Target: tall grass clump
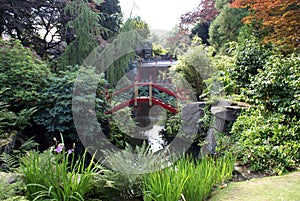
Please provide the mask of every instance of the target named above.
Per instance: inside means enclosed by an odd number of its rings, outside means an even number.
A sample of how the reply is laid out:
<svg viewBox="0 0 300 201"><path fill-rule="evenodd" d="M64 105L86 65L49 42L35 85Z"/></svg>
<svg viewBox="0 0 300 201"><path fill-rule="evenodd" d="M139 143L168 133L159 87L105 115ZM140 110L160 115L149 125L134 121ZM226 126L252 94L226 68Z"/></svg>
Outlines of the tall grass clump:
<svg viewBox="0 0 300 201"><path fill-rule="evenodd" d="M216 171L216 183L220 185L223 185L224 182L232 177L232 173L234 170L234 164L236 160L236 156L233 155L233 154L226 152L225 151L225 155L222 157L217 158L215 159Z"/></svg>
<svg viewBox="0 0 300 201"><path fill-rule="evenodd" d="M167 168L163 170L157 171L149 175L146 179L144 190L144 201L153 201L151 200L160 201L176 201L180 198L186 182L189 178L186 178L186 176L185 172L181 171L177 171L175 167L171 167L173 168Z"/></svg>
<svg viewBox="0 0 300 201"><path fill-rule="evenodd" d="M191 157L185 157L176 162L174 165L165 169L146 175L144 181L144 201L178 201L179 199L187 201L199 201L203 200L209 196L212 189L216 184L222 184L226 180L230 178L233 170L235 159L231 154L227 154L219 159L209 158L204 158L200 160L196 160Z"/></svg>
<svg viewBox="0 0 300 201"><path fill-rule="evenodd" d="M216 172L215 165L212 159L203 158L201 161L194 161L190 158L186 158L184 159L179 161L177 165L175 166L181 171L185 172L185 175L189 178L186 183L184 187L182 192L184 196L187 201L198 200L202 200L208 196L211 190L215 183L216 177Z"/></svg>
<svg viewBox="0 0 300 201"><path fill-rule="evenodd" d="M93 156L91 160L87 161L87 152L77 159L76 160L71 150L65 152L63 145L59 144L55 150L47 150L42 153L35 151L31 151L25 156L21 158L21 171L24 175L25 182L27 187L27 195L29 199L34 201L39 200L51 200L62 201L85 200L85 196L90 192L93 187L93 177L98 171L96 164L95 165Z"/></svg>

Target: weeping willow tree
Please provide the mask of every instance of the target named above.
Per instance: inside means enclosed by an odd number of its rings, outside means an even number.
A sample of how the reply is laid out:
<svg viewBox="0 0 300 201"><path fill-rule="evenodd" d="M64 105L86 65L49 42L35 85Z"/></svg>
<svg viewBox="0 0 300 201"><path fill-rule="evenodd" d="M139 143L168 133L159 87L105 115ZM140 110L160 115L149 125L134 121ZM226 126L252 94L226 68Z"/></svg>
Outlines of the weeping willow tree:
<svg viewBox="0 0 300 201"><path fill-rule="evenodd" d="M74 38L71 43L69 43L64 52L61 56L60 60L61 60L60 70L64 70L66 66L71 65L81 65L85 59L93 49L97 47L101 41L101 33L106 30L100 25L101 19L98 11L94 9L96 4L101 4L104 0L99 0L89 3L88 0L74 0L67 3L65 10L66 15L70 15L73 19L67 23L67 30L73 31ZM71 32L67 34L72 34Z"/></svg>
<svg viewBox="0 0 300 201"><path fill-rule="evenodd" d="M129 67L130 62L134 60L137 57L133 48L130 53L126 54L119 58L114 58L116 59L112 65L109 68L106 73L106 77L109 82L111 86L115 86L118 82L125 74ZM140 35L139 39L143 38L146 39L148 38L150 34L150 30L148 24L142 20L139 16L136 17L127 19L123 26L121 30L121 32L127 32L135 30L138 30L139 35ZM137 37L132 34L131 39L135 38ZM122 41L126 42L124 39L120 41ZM132 33L136 33L138 32L134 32Z"/></svg>

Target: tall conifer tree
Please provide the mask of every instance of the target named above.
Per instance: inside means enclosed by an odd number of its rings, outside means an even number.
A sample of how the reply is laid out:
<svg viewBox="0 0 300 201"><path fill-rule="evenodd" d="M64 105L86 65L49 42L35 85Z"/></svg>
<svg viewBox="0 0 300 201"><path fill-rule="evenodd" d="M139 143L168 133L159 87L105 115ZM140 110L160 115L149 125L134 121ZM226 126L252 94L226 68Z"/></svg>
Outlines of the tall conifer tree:
<svg viewBox="0 0 300 201"><path fill-rule="evenodd" d="M93 49L97 47L101 41L101 34L104 30L100 23L99 23L101 19L98 12L93 10L91 4L86 0L73 0L66 5L65 12L73 17L73 20L69 21L67 25L67 30L74 30L74 34L75 38L66 48L64 52L61 57L61 68L64 69L68 65L81 65L85 59ZM99 1L96 3L100 3Z"/></svg>

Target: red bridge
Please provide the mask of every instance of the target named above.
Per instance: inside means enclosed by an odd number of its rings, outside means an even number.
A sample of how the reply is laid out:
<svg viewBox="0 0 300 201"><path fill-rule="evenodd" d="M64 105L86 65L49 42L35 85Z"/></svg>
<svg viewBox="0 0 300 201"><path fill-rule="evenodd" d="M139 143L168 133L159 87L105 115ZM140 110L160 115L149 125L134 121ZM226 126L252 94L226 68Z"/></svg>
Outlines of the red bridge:
<svg viewBox="0 0 300 201"><path fill-rule="evenodd" d="M179 89L171 89L175 87L171 84L172 80L168 79L161 80L158 75L162 72L167 72L172 63L162 62L159 63L144 63L137 68L134 78L135 79L134 83L119 90L113 93L110 99L115 106L111 110L110 112L116 112L126 107L138 107L140 103L147 103L150 107L153 105L158 105L172 113L178 113L178 100L187 100L188 91L182 87Z"/></svg>

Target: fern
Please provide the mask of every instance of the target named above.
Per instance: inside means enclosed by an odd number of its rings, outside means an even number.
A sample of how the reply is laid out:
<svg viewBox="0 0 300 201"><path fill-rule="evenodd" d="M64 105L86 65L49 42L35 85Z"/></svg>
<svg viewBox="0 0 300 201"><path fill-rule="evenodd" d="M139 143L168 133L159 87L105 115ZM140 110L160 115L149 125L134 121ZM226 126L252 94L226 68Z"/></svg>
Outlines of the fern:
<svg viewBox="0 0 300 201"><path fill-rule="evenodd" d="M6 171L12 172L16 171L19 166L19 158L25 154L26 152L27 151L37 147L39 144L34 141L32 137L25 141L18 149L14 150L13 149L13 154L9 154L3 153L0 155L0 162L2 162L2 169Z"/></svg>
<svg viewBox="0 0 300 201"><path fill-rule="evenodd" d="M4 153L3 152L0 156L0 161L3 162L1 169L5 171L14 172L19 165L19 162L17 158L16 157L16 156Z"/></svg>
<svg viewBox="0 0 300 201"><path fill-rule="evenodd" d="M109 151L103 151L106 158L105 162L110 168L114 170L115 174L111 178L114 182L114 187L120 191L120 196L125 199L136 197L142 195L142 190L143 174L148 173L164 167L168 165L168 161L166 156L168 156L167 149L159 153L153 153L145 142L142 146L136 146L134 149L131 145L127 144L125 149L118 152L113 153Z"/></svg>
<svg viewBox="0 0 300 201"><path fill-rule="evenodd" d="M13 151L14 154L17 155L23 155L26 151L37 148L38 145L40 145L33 140L34 137L32 137L30 138L23 143L18 149L14 150Z"/></svg>
<svg viewBox="0 0 300 201"><path fill-rule="evenodd" d="M159 153L155 153L150 150L150 146L148 146L144 142L142 146L136 146L134 149L130 144L126 144L125 149L118 152L112 153L107 151L103 151L106 158L105 162L114 170L128 174L142 174L153 171L157 168L161 168L165 166L167 162L165 156L168 156L167 149L164 151Z"/></svg>

